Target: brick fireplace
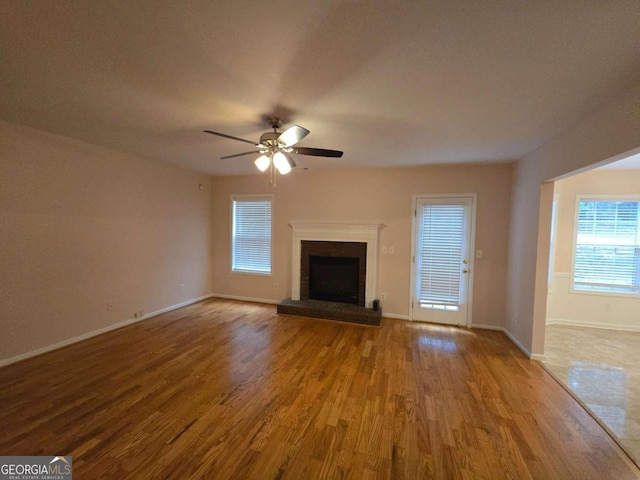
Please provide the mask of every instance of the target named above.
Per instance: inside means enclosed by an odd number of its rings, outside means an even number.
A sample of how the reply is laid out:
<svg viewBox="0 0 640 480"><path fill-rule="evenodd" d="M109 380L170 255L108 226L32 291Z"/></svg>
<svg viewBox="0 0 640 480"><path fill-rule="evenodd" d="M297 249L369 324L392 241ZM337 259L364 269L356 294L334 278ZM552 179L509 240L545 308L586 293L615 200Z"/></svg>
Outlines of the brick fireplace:
<svg viewBox="0 0 640 480"><path fill-rule="evenodd" d="M365 306L366 265L367 251L367 243L361 242L309 241L304 239L301 243L300 279L300 300L315 299L342 302Z"/></svg>
<svg viewBox="0 0 640 480"><path fill-rule="evenodd" d="M321 223L309 222L289 222L293 229L292 248L292 286L291 299L296 300L301 300L301 265L302 243L304 241L349 242L366 243L366 267L365 298L364 307L372 308L373 299L377 298L377 268L379 233L383 226L382 224Z"/></svg>
<svg viewBox="0 0 640 480"><path fill-rule="evenodd" d="M383 224L326 223L320 222L290 222L293 230L292 241L292 270L291 297L278 305L278 313L301 315L375 325L380 325L381 311L371 311L377 292L377 269L379 234ZM337 291L339 301L325 301L328 297L321 296L313 298L313 276L312 267L315 257L324 258L319 267L323 269L318 276L324 285L328 270L339 269L338 278L351 276L349 265L357 261L357 276L355 292L345 287L344 282L338 282L338 286L330 285L329 290L333 289ZM338 259L352 259L345 262Z"/></svg>

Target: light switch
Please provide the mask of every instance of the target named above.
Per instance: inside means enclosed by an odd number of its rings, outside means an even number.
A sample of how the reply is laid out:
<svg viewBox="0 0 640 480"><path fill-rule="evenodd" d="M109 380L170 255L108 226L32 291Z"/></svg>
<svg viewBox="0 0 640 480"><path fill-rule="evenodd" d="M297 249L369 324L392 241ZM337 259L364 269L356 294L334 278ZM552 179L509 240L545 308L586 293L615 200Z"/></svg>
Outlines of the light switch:
<svg viewBox="0 0 640 480"><path fill-rule="evenodd" d="M382 246L382 254L386 255L388 253L388 249L387 246Z"/></svg>
<svg viewBox="0 0 640 480"><path fill-rule="evenodd" d="M394 254L394 246L389 246L388 249L389 254Z"/></svg>
<svg viewBox="0 0 640 480"><path fill-rule="evenodd" d="M481 250L477 250L476 253L476 258L478 259L482 259L483 257L483 251Z"/></svg>

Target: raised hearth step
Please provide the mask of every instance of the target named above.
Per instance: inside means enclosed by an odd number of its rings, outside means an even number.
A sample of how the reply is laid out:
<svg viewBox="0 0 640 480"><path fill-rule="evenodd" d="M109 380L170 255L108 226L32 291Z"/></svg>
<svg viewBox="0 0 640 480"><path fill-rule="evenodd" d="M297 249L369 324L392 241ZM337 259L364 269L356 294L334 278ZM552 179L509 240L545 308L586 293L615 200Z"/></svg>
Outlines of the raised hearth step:
<svg viewBox="0 0 640 480"><path fill-rule="evenodd" d="M382 310L375 311L361 306L351 304L316 300L296 300L286 299L277 305L277 312L283 314L303 316L341 321L376 326L381 326Z"/></svg>

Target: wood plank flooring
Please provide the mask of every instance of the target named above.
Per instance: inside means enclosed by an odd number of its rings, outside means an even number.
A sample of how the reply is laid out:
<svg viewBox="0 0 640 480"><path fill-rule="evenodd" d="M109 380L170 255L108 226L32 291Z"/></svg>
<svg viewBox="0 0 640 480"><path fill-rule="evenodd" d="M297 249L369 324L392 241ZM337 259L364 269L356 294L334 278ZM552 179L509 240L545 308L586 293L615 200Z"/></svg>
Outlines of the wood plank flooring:
<svg viewBox="0 0 640 480"><path fill-rule="evenodd" d="M425 479L640 479L637 470L599 426L537 363L527 360L502 333L452 328L384 319L380 328L275 314L275 306L211 299L0 369L0 455L73 455L74 478L161 479Z"/></svg>

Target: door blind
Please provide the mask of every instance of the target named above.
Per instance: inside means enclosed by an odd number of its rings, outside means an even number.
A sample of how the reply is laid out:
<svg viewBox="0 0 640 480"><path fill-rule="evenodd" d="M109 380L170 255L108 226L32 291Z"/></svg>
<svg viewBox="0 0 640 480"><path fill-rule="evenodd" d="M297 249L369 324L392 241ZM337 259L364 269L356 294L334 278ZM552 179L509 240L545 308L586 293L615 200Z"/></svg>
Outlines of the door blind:
<svg viewBox="0 0 640 480"><path fill-rule="evenodd" d="M232 271L267 274L271 272L271 214L272 206L271 199L234 199L233 204L232 253Z"/></svg>
<svg viewBox="0 0 640 480"><path fill-rule="evenodd" d="M461 205L424 205L421 212L422 220L420 268L420 277L419 299L420 304L450 306L458 306L461 301L461 285L463 250L465 239L465 207Z"/></svg>

